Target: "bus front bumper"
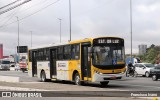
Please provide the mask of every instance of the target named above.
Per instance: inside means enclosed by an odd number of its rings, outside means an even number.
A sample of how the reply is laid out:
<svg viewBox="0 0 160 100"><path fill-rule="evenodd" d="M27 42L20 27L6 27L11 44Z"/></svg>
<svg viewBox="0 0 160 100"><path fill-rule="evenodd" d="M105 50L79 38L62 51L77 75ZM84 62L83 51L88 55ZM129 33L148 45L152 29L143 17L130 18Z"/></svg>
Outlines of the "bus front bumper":
<svg viewBox="0 0 160 100"><path fill-rule="evenodd" d="M114 74L99 74L95 72L93 76L94 76L93 81L94 82L102 82L106 81L113 80L121 79L124 75L124 73Z"/></svg>

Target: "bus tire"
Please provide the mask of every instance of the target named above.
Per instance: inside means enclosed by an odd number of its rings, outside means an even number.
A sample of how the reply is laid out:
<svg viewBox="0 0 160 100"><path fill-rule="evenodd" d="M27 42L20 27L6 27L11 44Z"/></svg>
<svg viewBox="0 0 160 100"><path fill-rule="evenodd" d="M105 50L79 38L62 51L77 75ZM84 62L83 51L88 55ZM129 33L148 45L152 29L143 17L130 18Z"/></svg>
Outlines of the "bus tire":
<svg viewBox="0 0 160 100"><path fill-rule="evenodd" d="M78 73L77 72L74 76L74 81L75 85L81 85L80 77Z"/></svg>
<svg viewBox="0 0 160 100"><path fill-rule="evenodd" d="M108 85L109 81L105 81L107 82L100 82L101 86L102 87L106 87Z"/></svg>
<svg viewBox="0 0 160 100"><path fill-rule="evenodd" d="M41 74L41 82L46 82L46 75L44 71L42 71Z"/></svg>

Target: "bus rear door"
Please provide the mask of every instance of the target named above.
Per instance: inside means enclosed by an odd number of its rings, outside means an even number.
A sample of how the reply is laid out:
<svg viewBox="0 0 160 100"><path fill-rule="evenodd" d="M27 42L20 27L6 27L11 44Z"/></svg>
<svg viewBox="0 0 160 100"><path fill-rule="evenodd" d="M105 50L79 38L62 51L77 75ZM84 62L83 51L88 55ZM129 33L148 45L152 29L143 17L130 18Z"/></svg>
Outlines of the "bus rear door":
<svg viewBox="0 0 160 100"><path fill-rule="evenodd" d="M50 73L51 77L50 75L51 78L55 78L57 74L56 69L56 61L57 57L56 54L57 56L56 49L50 49L50 71L51 75Z"/></svg>
<svg viewBox="0 0 160 100"><path fill-rule="evenodd" d="M82 43L81 52L81 72L82 80L87 80L85 81L91 80L91 57L89 53L91 52L89 52L91 47L91 43L87 42L86 43Z"/></svg>
<svg viewBox="0 0 160 100"><path fill-rule="evenodd" d="M36 59L37 52L36 51L32 51L32 77L36 76L37 74L37 57Z"/></svg>

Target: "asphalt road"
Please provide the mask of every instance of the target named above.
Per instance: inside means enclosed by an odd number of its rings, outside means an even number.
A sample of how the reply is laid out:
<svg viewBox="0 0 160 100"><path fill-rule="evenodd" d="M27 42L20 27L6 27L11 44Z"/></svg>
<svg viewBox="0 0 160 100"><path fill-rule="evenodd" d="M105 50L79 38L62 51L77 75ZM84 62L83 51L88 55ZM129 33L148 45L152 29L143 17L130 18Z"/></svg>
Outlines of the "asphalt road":
<svg viewBox="0 0 160 100"><path fill-rule="evenodd" d="M140 76L135 78L133 77L128 77L124 80L119 80L115 81L115 80L110 81L110 82L107 87L104 88L114 90L119 90L124 91L122 90L137 91L160 91L160 80L156 81L152 81L152 79L150 78L142 77ZM29 77L27 72L23 73L20 71L0 71L0 76L13 76L20 77L20 81L24 83L30 83L28 82L35 83L39 83L40 79L39 79L35 77ZM98 84L86 84L86 86L90 87L94 87L98 88L101 86ZM72 83L68 82L56 82L56 84L73 85ZM49 84L49 85L53 83L54 82L48 82L44 84ZM39 84L43 84L45 83L41 83Z"/></svg>
<svg viewBox="0 0 160 100"><path fill-rule="evenodd" d="M77 86L72 84L74 83L68 82L64 82L60 81L56 82L40 82L40 79L39 79L35 77L29 77L27 72L23 73L20 71L0 71L0 76L13 76L20 77L20 82L18 83L14 83L0 82L0 91L9 90L27 91L29 90L34 91L41 91L45 90L54 91L86 91L87 94L87 91L160 91L160 80L156 81L152 81L152 79L150 78L142 77L140 76L135 78L131 77L128 77L124 80L112 80L108 85L108 86L102 88L100 85L101 84L87 84L84 86ZM118 92L118 95L121 95L120 92ZM15 88L10 88L10 87L14 87ZM125 98L121 99L123 100ZM116 92L115 94L117 95ZM125 92L124 94L126 94ZM111 94L112 96L112 93Z"/></svg>

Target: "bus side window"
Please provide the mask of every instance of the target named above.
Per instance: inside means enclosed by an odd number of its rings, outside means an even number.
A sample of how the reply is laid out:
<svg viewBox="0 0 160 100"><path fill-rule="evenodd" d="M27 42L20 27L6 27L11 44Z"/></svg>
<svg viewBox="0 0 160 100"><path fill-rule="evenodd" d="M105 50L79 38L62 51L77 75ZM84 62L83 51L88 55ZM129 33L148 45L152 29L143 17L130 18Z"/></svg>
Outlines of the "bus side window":
<svg viewBox="0 0 160 100"><path fill-rule="evenodd" d="M68 60L72 57L70 57L71 51L71 46L70 45L66 45L65 47L64 45L64 60Z"/></svg>
<svg viewBox="0 0 160 100"><path fill-rule="evenodd" d="M59 47L58 50L58 60L63 60L63 47Z"/></svg>
<svg viewBox="0 0 160 100"><path fill-rule="evenodd" d="M75 47L76 46L72 45L71 54L71 58L74 59L75 59Z"/></svg>
<svg viewBox="0 0 160 100"><path fill-rule="evenodd" d="M72 45L72 47L71 53L73 53L71 55L72 59L77 59L75 60L79 59L80 48L79 44L76 44Z"/></svg>
<svg viewBox="0 0 160 100"><path fill-rule="evenodd" d="M38 62L39 60L39 50L37 50L36 54L35 52L35 56L34 59L35 57Z"/></svg>
<svg viewBox="0 0 160 100"><path fill-rule="evenodd" d="M43 58L44 53L42 48L40 51L40 61L44 61L43 60L44 56Z"/></svg>
<svg viewBox="0 0 160 100"><path fill-rule="evenodd" d="M47 47L46 52L46 59L48 62L49 58L49 49Z"/></svg>
<svg viewBox="0 0 160 100"><path fill-rule="evenodd" d="M42 55L43 61L48 61L49 59L49 49L48 48L44 48L43 51L43 57Z"/></svg>

